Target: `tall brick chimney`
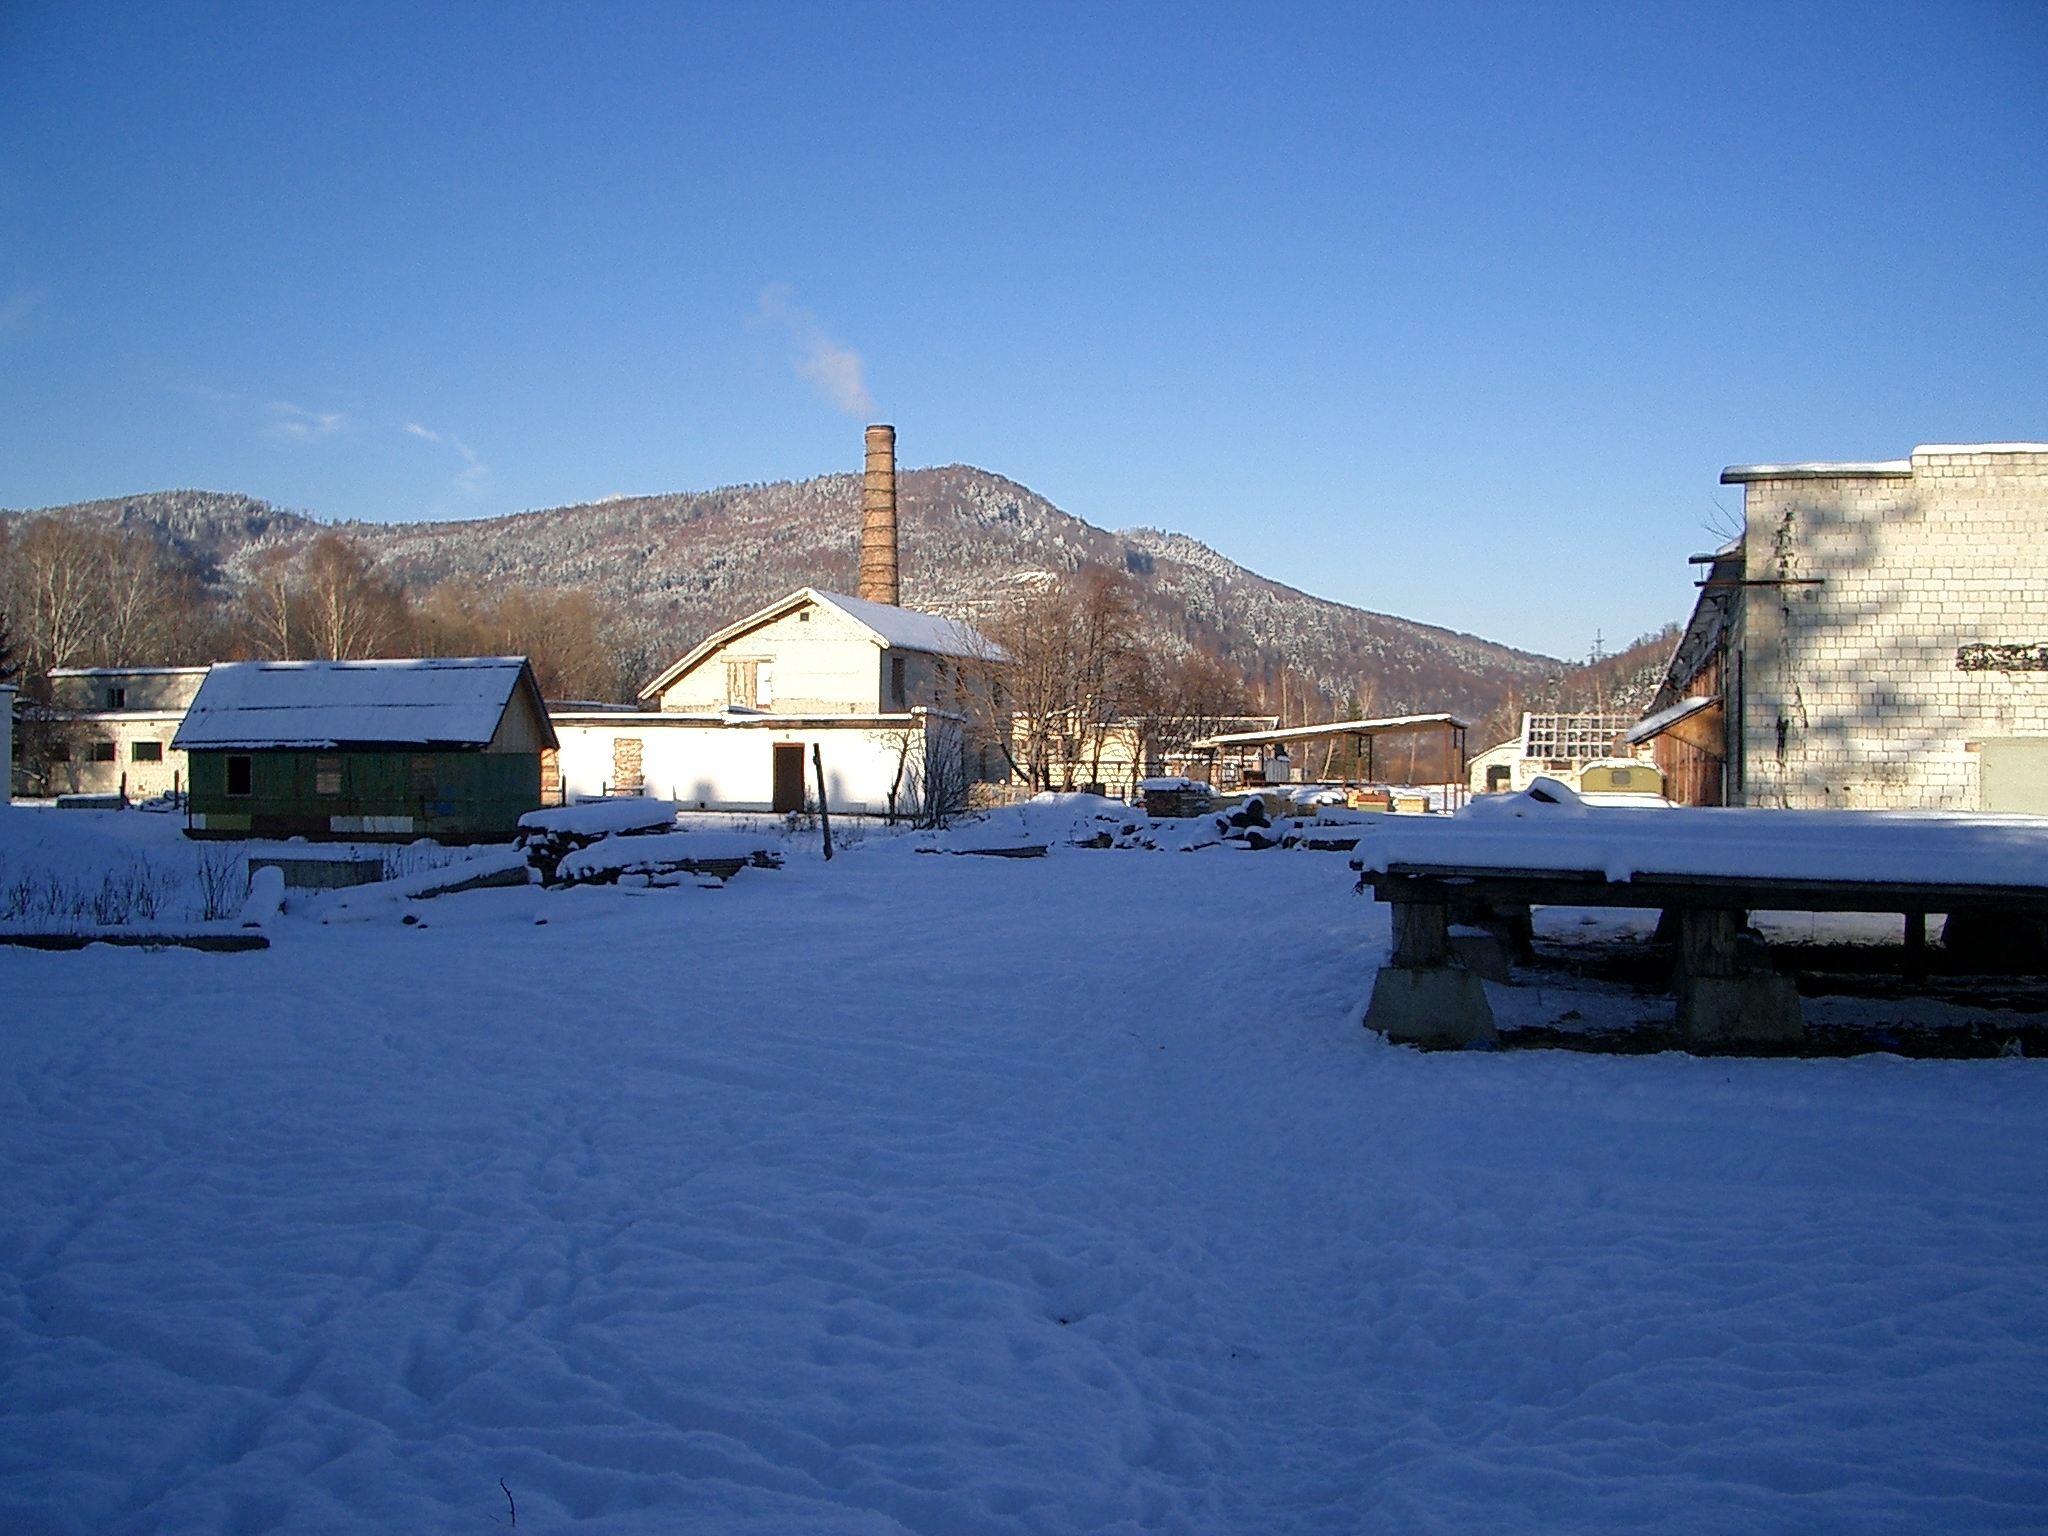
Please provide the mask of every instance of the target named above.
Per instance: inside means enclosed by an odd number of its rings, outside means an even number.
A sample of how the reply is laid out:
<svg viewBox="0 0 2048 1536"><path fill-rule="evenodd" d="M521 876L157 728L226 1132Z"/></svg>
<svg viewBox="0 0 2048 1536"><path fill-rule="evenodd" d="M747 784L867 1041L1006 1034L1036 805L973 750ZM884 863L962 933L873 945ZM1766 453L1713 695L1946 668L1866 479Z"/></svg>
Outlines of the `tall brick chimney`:
<svg viewBox="0 0 2048 1536"><path fill-rule="evenodd" d="M863 504L864 515L857 596L862 599L897 606L900 599L895 451L895 431L892 425L878 424L867 427Z"/></svg>

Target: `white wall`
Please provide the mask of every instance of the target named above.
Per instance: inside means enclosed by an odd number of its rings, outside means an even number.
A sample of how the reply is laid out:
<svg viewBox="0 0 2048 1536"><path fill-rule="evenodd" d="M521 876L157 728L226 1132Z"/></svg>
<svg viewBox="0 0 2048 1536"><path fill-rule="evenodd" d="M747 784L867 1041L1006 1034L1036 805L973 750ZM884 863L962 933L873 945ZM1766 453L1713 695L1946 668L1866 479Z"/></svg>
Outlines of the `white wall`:
<svg viewBox="0 0 2048 1536"><path fill-rule="evenodd" d="M702 809L767 812L773 808L773 745L792 742L804 745L807 793L814 798L817 784L809 750L815 743L822 749L830 811L881 814L888 810L890 786L896 781L906 733L910 736L910 767L919 763L926 738L922 716L877 717L873 722L776 721L771 717L718 721L651 713L584 716L563 713L552 717L559 740L563 788L568 801L597 797L614 783L614 741L622 737L640 740L643 794Z"/></svg>
<svg viewBox="0 0 2048 1536"><path fill-rule="evenodd" d="M184 715L169 711L133 711L75 716L62 728L72 753L70 762L51 765L51 793L113 794L125 789L131 801L146 799L190 787L187 754L170 746ZM95 761L91 755L93 743L112 741L115 755L111 761ZM157 761L136 761L135 743L154 743L160 755Z"/></svg>
<svg viewBox="0 0 2048 1536"><path fill-rule="evenodd" d="M1746 578L1813 584L1746 587L1737 644L1744 680L1740 726L1743 780L1739 800L1753 805L1823 808L1977 809L1980 801L1980 748L1985 741L2048 737L2048 669L1964 670L1958 652L1972 644L2037 646L2048 641L2048 452L2006 449L1915 451L1910 472L1753 481L1746 486Z"/></svg>
<svg viewBox="0 0 2048 1536"><path fill-rule="evenodd" d="M877 713L883 708L881 650L872 637L835 612L812 603L725 643L664 689L658 701L661 710L698 713L722 709L727 703L727 661L754 661L772 667L772 703L762 706L783 713L819 715Z"/></svg>

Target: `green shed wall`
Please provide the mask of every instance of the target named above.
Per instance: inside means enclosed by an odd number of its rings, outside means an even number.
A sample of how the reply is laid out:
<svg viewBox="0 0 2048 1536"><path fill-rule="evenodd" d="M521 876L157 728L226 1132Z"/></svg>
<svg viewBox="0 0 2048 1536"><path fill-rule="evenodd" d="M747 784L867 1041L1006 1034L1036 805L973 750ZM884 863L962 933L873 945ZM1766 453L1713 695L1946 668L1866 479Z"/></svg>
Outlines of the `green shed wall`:
<svg viewBox="0 0 2048 1536"><path fill-rule="evenodd" d="M450 842L505 840L515 835L519 816L541 806L539 753L413 752L192 751L189 755L190 832L195 837L288 836L355 841L407 841L424 836ZM232 756L251 760L251 794L231 797L227 794L227 760ZM410 826L367 832L335 827L334 818L408 819ZM340 793L319 794L316 765L324 759L340 761Z"/></svg>

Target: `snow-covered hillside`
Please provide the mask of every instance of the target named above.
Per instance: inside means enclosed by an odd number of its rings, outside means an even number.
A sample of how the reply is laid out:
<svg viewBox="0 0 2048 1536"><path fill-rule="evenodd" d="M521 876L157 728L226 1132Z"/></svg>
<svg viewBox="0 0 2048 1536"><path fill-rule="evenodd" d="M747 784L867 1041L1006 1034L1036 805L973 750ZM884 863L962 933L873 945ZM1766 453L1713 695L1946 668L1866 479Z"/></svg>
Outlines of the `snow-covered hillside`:
<svg viewBox="0 0 2048 1536"><path fill-rule="evenodd" d="M958 465L905 471L900 480L905 604L971 617L1018 577L1096 565L1128 572L1154 643L1167 648L1200 641L1254 675L1285 667L1318 679L1340 696L1369 681L1380 709L1449 709L1481 717L1511 689L1532 694L1549 685L1561 664L1469 635L1319 599L1263 578L1186 536L1139 528L1113 533L1062 511L1024 486L984 470ZM554 589L583 586L621 607L650 658L672 659L721 626L803 585L853 591L860 521L860 477L834 474L803 482L731 487L701 493L629 497L474 521L343 525L416 592L447 578ZM324 525L240 496L168 491L49 510L84 521L151 533L196 562L222 594L235 589L264 552L307 544Z"/></svg>
<svg viewBox="0 0 2048 1536"><path fill-rule="evenodd" d="M464 1532L518 1530L765 1532L2015 1531L2048 1523L2048 1069L2036 1062L1774 1061L1391 1050L1358 1027L1388 928L1338 855L1096 852L1057 845L1041 860L918 856L909 840L870 835L828 865L806 851L716 889L488 889L345 920L318 901L273 926L266 953L0 952L0 1530L30 1532Z"/></svg>

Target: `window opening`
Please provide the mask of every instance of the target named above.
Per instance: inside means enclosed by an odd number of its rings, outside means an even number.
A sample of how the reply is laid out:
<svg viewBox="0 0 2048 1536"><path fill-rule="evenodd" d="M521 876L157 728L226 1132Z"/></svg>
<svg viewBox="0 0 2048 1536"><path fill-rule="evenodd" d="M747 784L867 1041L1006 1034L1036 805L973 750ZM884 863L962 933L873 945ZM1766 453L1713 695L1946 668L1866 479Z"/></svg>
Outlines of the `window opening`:
<svg viewBox="0 0 2048 1536"><path fill-rule="evenodd" d="M131 761L140 763L145 762L163 762L163 742L154 740L136 740L131 743Z"/></svg>
<svg viewBox="0 0 2048 1536"><path fill-rule="evenodd" d="M315 793L322 796L337 796L341 794L342 763L338 757L316 758L315 771Z"/></svg>
<svg viewBox="0 0 2048 1536"><path fill-rule="evenodd" d="M229 756L226 760L226 793L230 796L248 796L252 794L252 758L245 756Z"/></svg>
<svg viewBox="0 0 2048 1536"><path fill-rule="evenodd" d="M96 741L92 743L91 760L95 762L112 762L116 760L116 744L111 741Z"/></svg>

